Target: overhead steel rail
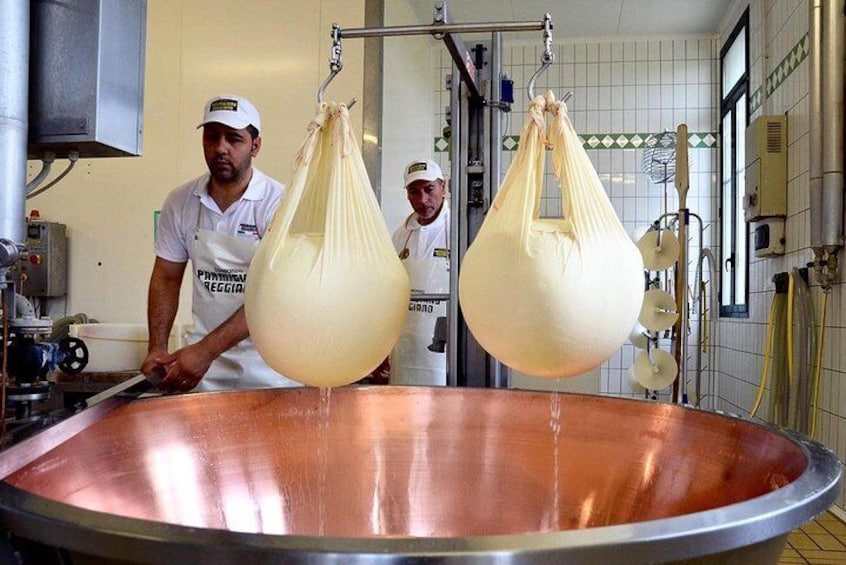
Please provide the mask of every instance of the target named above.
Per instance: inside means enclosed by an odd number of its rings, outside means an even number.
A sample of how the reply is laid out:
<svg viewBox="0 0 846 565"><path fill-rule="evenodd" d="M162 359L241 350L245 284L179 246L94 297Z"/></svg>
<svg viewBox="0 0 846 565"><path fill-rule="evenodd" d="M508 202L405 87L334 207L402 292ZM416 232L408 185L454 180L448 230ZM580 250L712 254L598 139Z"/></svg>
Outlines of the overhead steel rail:
<svg viewBox="0 0 846 565"><path fill-rule="evenodd" d="M535 81L553 62L551 44L553 24L551 16L547 13L541 21L464 23L450 23L445 3L437 2L435 12L435 21L429 25L415 25L369 28L359 28L343 29L337 24L333 24L332 29L333 46L330 61L330 74L318 90L318 101L322 102L325 89L343 67L341 39L390 37L420 35L432 35L437 39L443 40L456 65L471 98L483 98L476 80L473 58L461 39L455 34L464 33L487 33L504 32L543 31L544 51L541 60L541 66L529 80L529 95L533 95Z"/></svg>

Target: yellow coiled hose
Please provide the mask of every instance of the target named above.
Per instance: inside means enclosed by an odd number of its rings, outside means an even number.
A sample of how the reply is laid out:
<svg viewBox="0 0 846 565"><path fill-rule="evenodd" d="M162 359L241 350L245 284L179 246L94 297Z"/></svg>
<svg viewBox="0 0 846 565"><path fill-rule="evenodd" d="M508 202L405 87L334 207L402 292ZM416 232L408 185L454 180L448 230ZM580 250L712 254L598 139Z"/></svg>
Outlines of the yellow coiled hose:
<svg viewBox="0 0 846 565"><path fill-rule="evenodd" d="M773 339L775 324L775 314L776 310L777 294L774 294L769 312L767 336L765 346L764 359L764 363L761 375L757 397L755 402L750 412L750 417L755 417L764 396L769 375L769 369L772 352Z"/></svg>
<svg viewBox="0 0 846 565"><path fill-rule="evenodd" d="M817 347L815 363L815 368L812 381L812 392L811 419L809 431L809 435L812 439L815 438L817 431L817 420L819 409L819 396L822 365L823 348L825 335L825 328L828 290L823 290L821 298L820 312L819 333L817 341Z"/></svg>

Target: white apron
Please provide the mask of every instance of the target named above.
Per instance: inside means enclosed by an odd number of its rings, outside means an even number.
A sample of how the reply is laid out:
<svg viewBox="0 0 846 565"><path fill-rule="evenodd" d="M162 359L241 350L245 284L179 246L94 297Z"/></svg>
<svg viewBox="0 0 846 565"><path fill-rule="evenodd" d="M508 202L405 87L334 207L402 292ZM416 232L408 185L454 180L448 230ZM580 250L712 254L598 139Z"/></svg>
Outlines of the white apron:
<svg viewBox="0 0 846 565"><path fill-rule="evenodd" d="M243 239L201 228L198 227L193 238L188 241L188 253L193 265L193 298L192 311L195 329L187 336L186 341L193 344L223 323L244 304L244 290L248 268L259 240ZM283 377L272 369L261 359L252 339L248 337L226 351L213 361L204 377L192 391L197 392L214 390L293 386L298 384ZM200 215L204 208L201 204Z"/></svg>
<svg viewBox="0 0 846 565"><path fill-rule="evenodd" d="M408 315L402 332L390 356L391 375L390 385L423 385L446 386L446 354L442 352L432 352L427 348L432 342L437 317L447 317L447 301L410 301ZM436 253L443 255L420 260L408 258L401 259L409 276L411 287L411 294L449 294L449 257L446 249L436 249Z"/></svg>

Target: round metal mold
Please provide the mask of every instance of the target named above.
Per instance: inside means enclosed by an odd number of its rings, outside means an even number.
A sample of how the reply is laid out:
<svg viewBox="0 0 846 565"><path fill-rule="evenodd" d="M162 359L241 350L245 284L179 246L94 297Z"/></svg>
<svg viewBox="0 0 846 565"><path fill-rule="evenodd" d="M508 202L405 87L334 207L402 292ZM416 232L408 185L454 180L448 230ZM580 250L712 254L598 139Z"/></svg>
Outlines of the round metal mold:
<svg viewBox="0 0 846 565"><path fill-rule="evenodd" d="M308 388L209 393L114 402L111 409L87 410L53 428L54 446L44 439L0 454L0 526L37 541L114 561L157 563L168 562L243 563L245 559L291 563L667 563L726 563L729 558L749 563L775 563L788 533L824 510L834 501L842 472L835 454L818 443L734 417L672 405L607 397L507 390L410 387L352 387L324 391ZM63 438L61 426L71 426Z"/></svg>

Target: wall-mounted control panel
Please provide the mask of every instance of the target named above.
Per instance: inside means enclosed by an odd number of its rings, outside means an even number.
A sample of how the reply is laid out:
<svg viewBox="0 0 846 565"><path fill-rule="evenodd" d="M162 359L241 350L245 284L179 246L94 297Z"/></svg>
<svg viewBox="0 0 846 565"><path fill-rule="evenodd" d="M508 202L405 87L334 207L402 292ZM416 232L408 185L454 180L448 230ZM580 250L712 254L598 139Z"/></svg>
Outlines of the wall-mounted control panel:
<svg viewBox="0 0 846 565"><path fill-rule="evenodd" d="M55 297L64 296L67 292L68 243L65 224L35 220L28 220L26 227L26 248L20 259L18 288L17 292L28 297Z"/></svg>
<svg viewBox="0 0 846 565"><path fill-rule="evenodd" d="M745 138L745 195L743 200L746 221L757 221L763 218L776 217L787 217L787 153L786 138L787 121L784 115L775 116L762 116L753 121L747 128Z"/></svg>

